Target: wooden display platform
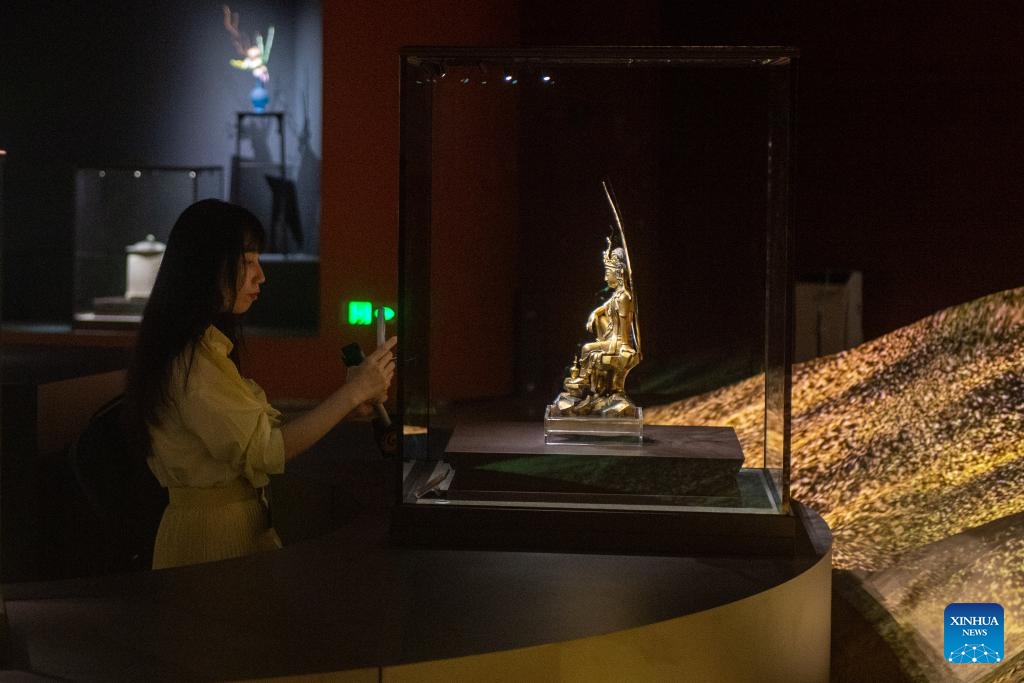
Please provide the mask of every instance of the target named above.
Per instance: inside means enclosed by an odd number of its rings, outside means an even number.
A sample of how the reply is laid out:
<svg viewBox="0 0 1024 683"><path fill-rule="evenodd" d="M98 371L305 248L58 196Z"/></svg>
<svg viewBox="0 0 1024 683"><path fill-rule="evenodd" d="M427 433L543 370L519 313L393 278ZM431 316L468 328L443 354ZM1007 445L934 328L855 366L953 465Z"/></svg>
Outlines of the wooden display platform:
<svg viewBox="0 0 1024 683"><path fill-rule="evenodd" d="M542 424L527 422L476 422L457 425L447 443L443 461L424 460L413 463L405 471L402 500L395 512L392 536L396 542L410 545L570 551L669 553L734 552L748 554L770 554L791 552L794 533L793 518L773 497L765 470L743 468L743 452L732 428L647 426L642 444L545 444Z"/></svg>
<svg viewBox="0 0 1024 683"><path fill-rule="evenodd" d="M485 491L532 492L538 500L552 500L547 494L599 494L629 498L618 502L644 502L636 499L695 496L737 496L736 479L743 462L743 452L734 431L725 427L695 427L647 426L642 444L601 443L597 444L545 443L542 424L528 422L486 422L461 424L454 431L445 451L445 460L456 469L446 496L466 499Z"/></svg>

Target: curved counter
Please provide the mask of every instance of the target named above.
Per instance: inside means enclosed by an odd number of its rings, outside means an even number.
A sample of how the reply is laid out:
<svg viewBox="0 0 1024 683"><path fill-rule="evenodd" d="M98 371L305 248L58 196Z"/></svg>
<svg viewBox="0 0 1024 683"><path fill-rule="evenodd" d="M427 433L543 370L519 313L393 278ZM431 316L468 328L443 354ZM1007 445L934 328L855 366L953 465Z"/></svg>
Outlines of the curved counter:
<svg viewBox="0 0 1024 683"><path fill-rule="evenodd" d="M233 679L344 672L343 680L545 680L569 678L591 680L826 680L828 675L831 578L831 536L818 515L796 505L804 532L798 553L788 557L676 557L415 549L390 546L384 518L364 515L328 535L255 557L160 571L44 584L4 585L4 596L19 667L38 674L80 680L156 680Z"/></svg>

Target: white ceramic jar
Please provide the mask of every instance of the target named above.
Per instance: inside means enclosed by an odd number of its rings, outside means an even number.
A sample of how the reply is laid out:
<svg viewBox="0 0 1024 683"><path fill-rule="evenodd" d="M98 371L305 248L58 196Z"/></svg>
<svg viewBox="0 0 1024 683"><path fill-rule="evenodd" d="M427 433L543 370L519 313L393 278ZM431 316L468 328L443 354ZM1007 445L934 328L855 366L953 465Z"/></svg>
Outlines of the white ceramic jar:
<svg viewBox="0 0 1024 683"><path fill-rule="evenodd" d="M129 299L138 298L148 298L152 290L162 259L166 246L150 234L143 240L126 247L127 257L127 286L125 298Z"/></svg>

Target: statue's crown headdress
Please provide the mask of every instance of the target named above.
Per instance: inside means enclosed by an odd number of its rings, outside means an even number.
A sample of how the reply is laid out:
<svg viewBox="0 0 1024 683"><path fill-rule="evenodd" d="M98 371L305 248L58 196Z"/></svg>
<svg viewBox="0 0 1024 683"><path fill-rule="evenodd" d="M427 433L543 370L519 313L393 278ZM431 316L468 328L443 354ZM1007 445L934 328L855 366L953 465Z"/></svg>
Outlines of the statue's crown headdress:
<svg viewBox="0 0 1024 683"><path fill-rule="evenodd" d="M612 247L611 238L606 238L608 246L603 255L603 261L606 268L612 268L619 271L623 271L626 267L625 250L621 247Z"/></svg>

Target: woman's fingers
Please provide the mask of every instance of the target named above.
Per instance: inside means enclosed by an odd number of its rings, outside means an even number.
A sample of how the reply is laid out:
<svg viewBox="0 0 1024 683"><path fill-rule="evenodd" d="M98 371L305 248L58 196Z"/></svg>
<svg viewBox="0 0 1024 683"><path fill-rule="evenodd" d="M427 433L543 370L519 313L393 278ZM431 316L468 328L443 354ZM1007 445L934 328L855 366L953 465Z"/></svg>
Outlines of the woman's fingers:
<svg viewBox="0 0 1024 683"><path fill-rule="evenodd" d="M397 337L392 337L372 353L370 357L385 376L389 385L390 381L395 371L396 362L393 350L397 343Z"/></svg>
<svg viewBox="0 0 1024 683"><path fill-rule="evenodd" d="M385 341L382 345L376 348L373 352L368 355L368 358L376 360L394 352L393 350L397 343L397 337L393 336Z"/></svg>
<svg viewBox="0 0 1024 683"><path fill-rule="evenodd" d="M367 363L375 367L379 375L381 383L374 393L382 397L386 400L389 387L392 381L396 367L396 362L393 350L397 343L397 337L392 337L383 344L372 352L366 359Z"/></svg>

